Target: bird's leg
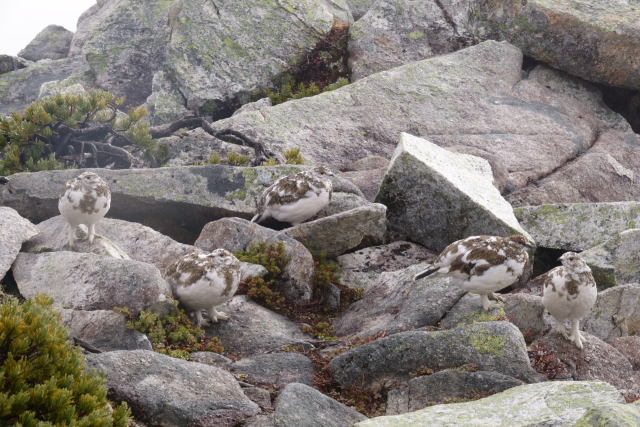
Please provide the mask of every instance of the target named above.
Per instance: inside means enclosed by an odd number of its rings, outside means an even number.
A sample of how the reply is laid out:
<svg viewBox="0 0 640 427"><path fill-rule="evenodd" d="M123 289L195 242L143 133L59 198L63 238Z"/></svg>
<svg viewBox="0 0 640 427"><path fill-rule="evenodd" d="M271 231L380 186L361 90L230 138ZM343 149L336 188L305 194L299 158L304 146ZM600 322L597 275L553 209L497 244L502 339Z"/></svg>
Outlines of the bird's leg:
<svg viewBox="0 0 640 427"><path fill-rule="evenodd" d="M480 298L482 306L485 311L489 311L490 309L490 304L489 299L487 294L483 293L484 294L480 294Z"/></svg>
<svg viewBox="0 0 640 427"><path fill-rule="evenodd" d="M70 224L69 225L69 239L68 244L69 242L69 247L72 248L75 246L76 228L76 227Z"/></svg>
<svg viewBox="0 0 640 427"><path fill-rule="evenodd" d="M196 310L194 314L195 314L196 320L196 326L199 327L206 323L206 322L203 318L201 311L202 310Z"/></svg>
<svg viewBox="0 0 640 427"><path fill-rule="evenodd" d="M583 347L582 340L582 336L578 328L579 326L579 321L578 319L575 319L571 320L571 333L569 337L569 340L573 342L576 346L577 348L582 349Z"/></svg>
<svg viewBox="0 0 640 427"><path fill-rule="evenodd" d="M227 320L229 319L229 315L225 314L227 313L220 312L215 309L215 307L211 307L208 311L209 318L210 318L212 322L216 322L220 319L221 320Z"/></svg>
<svg viewBox="0 0 640 427"><path fill-rule="evenodd" d="M505 302L505 298L501 295L497 293L493 292L489 294L489 299L500 302Z"/></svg>
<svg viewBox="0 0 640 427"><path fill-rule="evenodd" d="M93 243L95 236L95 224L89 224L88 227L88 233L87 237L90 244L94 244Z"/></svg>

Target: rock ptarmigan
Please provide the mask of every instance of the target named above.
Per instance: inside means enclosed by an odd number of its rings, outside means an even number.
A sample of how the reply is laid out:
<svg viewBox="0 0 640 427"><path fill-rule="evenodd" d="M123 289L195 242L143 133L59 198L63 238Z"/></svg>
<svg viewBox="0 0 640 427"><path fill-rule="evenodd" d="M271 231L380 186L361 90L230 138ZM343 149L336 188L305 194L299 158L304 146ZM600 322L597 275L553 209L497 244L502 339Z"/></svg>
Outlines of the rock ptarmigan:
<svg viewBox="0 0 640 427"><path fill-rule="evenodd" d="M335 176L330 170L323 166L283 177L277 180L263 192L258 202L257 214L252 218L252 222L260 222L270 217L282 222L286 222L296 225L312 217L330 203L333 186L329 176Z"/></svg>
<svg viewBox="0 0 640 427"><path fill-rule="evenodd" d="M217 311L216 307L230 300L236 294L241 277L241 263L235 256L225 249L217 249L209 253L192 253L184 256L167 267L165 271L165 276L172 286L174 293L187 310L195 313L196 321L198 327L205 323L201 312L206 309L209 319L213 322L217 322L219 318L225 320L229 318L227 314Z"/></svg>
<svg viewBox="0 0 640 427"><path fill-rule="evenodd" d="M583 348L581 332L579 330L579 321L590 312L597 299L597 290L596 283L589 267L583 259L575 252L566 252L559 259L563 265L544 273L543 304L556 321L556 330L567 339L575 344L579 349ZM567 320L571 323L569 332L566 325Z"/></svg>
<svg viewBox="0 0 640 427"><path fill-rule="evenodd" d="M494 293L512 284L520 278L529 259L527 248L534 247L523 235L513 235L506 237L480 235L468 237L457 241L446 247L434 261L431 267L415 275L414 281L435 273L444 274L456 279L463 290L480 295L483 309L488 311L490 307L489 298L503 302L502 298Z"/></svg>
<svg viewBox="0 0 640 427"><path fill-rule="evenodd" d="M110 207L111 199L111 192L106 182L96 174L92 172L84 172L76 177L68 181L59 199L58 207L61 214L69 224L71 228L70 232L69 243L72 247L74 245L76 233L78 226L82 224L87 226L88 230L87 237L90 243L93 243L95 235L95 224L106 215Z"/></svg>

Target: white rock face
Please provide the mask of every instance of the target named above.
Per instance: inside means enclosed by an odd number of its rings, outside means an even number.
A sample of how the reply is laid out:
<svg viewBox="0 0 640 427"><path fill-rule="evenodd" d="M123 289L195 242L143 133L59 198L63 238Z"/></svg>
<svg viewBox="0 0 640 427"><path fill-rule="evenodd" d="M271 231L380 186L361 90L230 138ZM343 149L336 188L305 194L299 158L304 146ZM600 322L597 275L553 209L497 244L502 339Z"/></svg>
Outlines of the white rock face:
<svg viewBox="0 0 640 427"><path fill-rule="evenodd" d="M437 405L402 415L378 417L355 424L356 427L388 427L430 425L496 426L500 425L517 426L572 426L590 408L604 404L624 402L620 393L604 382L592 381L575 382L547 382L523 385L486 398L464 403Z"/></svg>
<svg viewBox="0 0 640 427"><path fill-rule="evenodd" d="M451 242L468 236L481 234L506 236L512 234L522 234L532 240L528 233L522 228L515 217L511 206L493 184L493 175L489 163L485 160L475 156L450 152L426 140L403 132L375 201L388 206L387 215L391 230L398 237L402 237L435 250L441 250Z"/></svg>
<svg viewBox="0 0 640 427"><path fill-rule="evenodd" d="M35 225L20 216L14 209L7 207L0 207L0 280L2 280L14 261L19 252L23 242L38 234L38 230Z"/></svg>

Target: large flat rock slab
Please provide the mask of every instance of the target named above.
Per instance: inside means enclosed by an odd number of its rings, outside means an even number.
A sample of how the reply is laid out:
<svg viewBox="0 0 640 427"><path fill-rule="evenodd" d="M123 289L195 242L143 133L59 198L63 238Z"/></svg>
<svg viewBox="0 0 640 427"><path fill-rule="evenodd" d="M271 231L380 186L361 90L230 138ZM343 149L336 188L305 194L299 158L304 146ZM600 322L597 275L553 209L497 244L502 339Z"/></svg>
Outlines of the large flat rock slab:
<svg viewBox="0 0 640 427"><path fill-rule="evenodd" d="M387 206L387 216L391 230L395 236L418 243L439 252L452 242L472 235L491 235L506 236L521 233L530 239L529 235L519 224L510 205L501 195L493 183L493 176L489 162L479 157L450 152L424 139L402 133L376 199Z"/></svg>
<svg viewBox="0 0 640 427"><path fill-rule="evenodd" d="M478 12L474 14L477 35L484 39L507 40L522 49L525 54L559 69L588 80L614 86L640 89L640 8L636 1L614 0L603 2L596 0L479 0L475 6Z"/></svg>
<svg viewBox="0 0 640 427"><path fill-rule="evenodd" d="M193 243L205 224L218 218L234 216L250 219L255 213L256 200L263 190L279 177L301 171L301 166L250 167L212 166L117 170L101 169L90 169L102 177L111 188L112 199L109 217L141 223L183 242ZM0 184L0 204L11 207L32 221L39 222L58 215L58 197L67 180L79 175L80 170L61 170L30 173L13 174L7 184ZM335 191L358 192L354 185L344 179L335 178Z"/></svg>
<svg viewBox="0 0 640 427"><path fill-rule="evenodd" d="M640 170L640 142L624 119L604 106L598 89L558 71L542 66L522 74L522 53L511 44L488 41L459 51L408 64L368 76L342 88L314 96L240 114L211 124L215 130L233 130L261 142L272 152L279 153L297 146L309 164L326 164L338 170L348 170L356 161L371 155L390 158L401 132L408 132L455 151L483 157L491 163L497 186L506 193L527 189L514 196L519 205L561 202L570 195L572 202L640 200L640 186L636 185ZM550 183L538 190L537 185L540 180Z"/></svg>
<svg viewBox="0 0 640 427"><path fill-rule="evenodd" d="M522 427L535 425L564 426L571 426L582 417L588 409L611 403L624 403L622 396L611 386L603 382L595 381L577 381L575 382L548 382L518 386L486 398L470 402L432 406L418 411L400 415L374 418L355 424L356 427L387 427L428 425L475 426L500 425Z"/></svg>
<svg viewBox="0 0 640 427"><path fill-rule="evenodd" d="M615 235L606 242L581 253L581 257L585 260L591 269L597 284L599 290L601 290L621 284L640 283L640 229L634 228L622 232Z"/></svg>
<svg viewBox="0 0 640 427"><path fill-rule="evenodd" d="M522 227L528 231L540 247L573 251L582 251L603 243L622 231L640 226L640 202L630 201L605 203L570 203L548 204L536 206L524 206L515 208L514 212Z"/></svg>

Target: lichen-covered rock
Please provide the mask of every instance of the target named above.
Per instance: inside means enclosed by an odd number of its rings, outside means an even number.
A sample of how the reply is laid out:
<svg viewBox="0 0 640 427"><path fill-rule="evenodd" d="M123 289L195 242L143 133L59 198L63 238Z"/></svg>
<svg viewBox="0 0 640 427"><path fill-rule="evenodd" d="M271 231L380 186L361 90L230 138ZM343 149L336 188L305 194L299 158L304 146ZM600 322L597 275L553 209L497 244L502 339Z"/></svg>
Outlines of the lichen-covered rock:
<svg viewBox="0 0 640 427"><path fill-rule="evenodd" d="M590 315L581 324L583 330L605 341L616 337L640 334L640 306L637 301L640 301L640 284L629 284L616 286L599 293L595 304Z"/></svg>
<svg viewBox="0 0 640 427"><path fill-rule="evenodd" d="M505 303L500 307L494 307L488 312L482 309L477 297L468 294L463 296L447 313L438 326L442 328L452 328L471 323L496 320L507 320L519 328L526 342L530 342L538 338L548 331L551 325L547 322L544 315L545 309L540 296L521 293L514 294L504 294Z"/></svg>
<svg viewBox="0 0 640 427"><path fill-rule="evenodd" d="M640 226L640 202L625 201L623 202L599 203L565 203L534 206L524 206L513 209L515 214L522 227L528 231L540 247L576 251L580 252L605 242L616 234L628 229Z"/></svg>
<svg viewBox="0 0 640 427"><path fill-rule="evenodd" d="M374 201L387 169L389 162L386 158L378 156L367 156L350 165L347 171L343 172L342 176L353 182L362 192L365 198L370 201Z"/></svg>
<svg viewBox="0 0 640 427"><path fill-rule="evenodd" d="M346 0L346 1L353 16L354 20L358 20L369 10L376 0Z"/></svg>
<svg viewBox="0 0 640 427"><path fill-rule="evenodd" d="M350 306L343 314L334 321L335 332L340 336L354 335L362 337L372 337L383 333L389 334L436 324L459 299L465 292L449 278L443 277L429 278L423 281L414 281L413 276L424 268L425 264L419 264L397 271L379 273L378 278L366 288L363 298Z"/></svg>
<svg viewBox="0 0 640 427"><path fill-rule="evenodd" d="M54 60L43 60L20 69L0 75L0 116L16 111L20 112L38 98L42 84L51 81L63 80L71 76L81 76L88 71L87 65L83 58L79 57Z"/></svg>
<svg viewBox="0 0 640 427"><path fill-rule="evenodd" d="M38 99L49 97L57 94L68 95L77 95L84 96L88 94L82 83L85 82L81 76L74 75L62 80L55 80L43 83L40 87L38 95Z"/></svg>
<svg viewBox="0 0 640 427"><path fill-rule="evenodd" d="M374 74L344 87L312 97L287 102L256 112L248 112L211 124L216 131L231 129L259 141L275 154L298 146L308 164L324 164L338 170L348 170L355 161L370 155L390 157L397 144L400 132L410 132L451 150L483 157L491 163L496 184L510 194L506 197L521 206L544 203L600 201L640 200L640 185L635 185L640 176L640 141L623 118L607 108L598 89L580 80L540 65L523 74L521 52L510 44L487 41L478 45Z"/></svg>
<svg viewBox="0 0 640 427"><path fill-rule="evenodd" d="M38 293L46 293L54 299L54 306L64 308L80 310L109 310L115 307L128 307L134 310L142 309L171 294L170 287L161 276L157 268L153 265L136 261L117 259L90 254L60 251L37 254L20 253L13 266L12 271L21 295L26 298L31 298Z"/></svg>
<svg viewBox="0 0 640 427"><path fill-rule="evenodd" d="M49 25L39 32L33 40L23 49L17 55L31 61L38 61L44 59L59 59L66 58L68 53L73 36L72 32L59 25Z"/></svg>
<svg viewBox="0 0 640 427"><path fill-rule="evenodd" d="M258 111L264 108L270 107L273 105L271 99L266 97L253 102L250 102L243 105L232 114L235 115L250 111Z"/></svg>
<svg viewBox="0 0 640 427"><path fill-rule="evenodd" d="M614 338L609 340L608 343L609 344L625 355L632 365L634 370L640 371L640 336L636 335L631 336L626 336Z"/></svg>
<svg viewBox="0 0 640 427"><path fill-rule="evenodd" d="M574 425L574 427L597 427L601 426L614 427L632 427L640 425L640 405L634 404L606 403L608 404L595 406L588 409L584 415Z"/></svg>
<svg viewBox="0 0 640 427"><path fill-rule="evenodd" d="M185 100L180 94L171 80L169 79L164 71L157 71L153 76L151 90L152 92L146 100L146 105L148 106L149 116L151 124L156 125L172 122L192 114L185 106Z"/></svg>
<svg viewBox="0 0 640 427"><path fill-rule="evenodd" d="M285 256L290 260L283 270L282 281L280 285L280 290L295 301L302 304L310 301L313 295L312 280L314 265L313 257L303 244L284 233L278 232L240 218L224 218L207 223L194 244L198 248L209 251L219 248L223 248L233 252L238 251L246 251L253 245L260 243L273 244L283 243Z"/></svg>
<svg viewBox="0 0 640 427"><path fill-rule="evenodd" d="M469 11L472 2L456 0L382 0L377 2L350 28L349 61L353 80L357 80L368 75L404 64L455 51L471 44L471 34L468 28Z"/></svg>
<svg viewBox="0 0 640 427"><path fill-rule="evenodd" d="M229 320L212 325L205 330L212 335L219 336L226 351L230 353L247 357L274 351L288 345L304 349L310 349L314 347L308 342L314 339L303 333L297 324L278 314L252 301L245 295L237 295L229 302L218 308L230 316Z"/></svg>
<svg viewBox="0 0 640 427"><path fill-rule="evenodd" d="M411 374L426 368L435 370L457 367L467 364L477 365L479 369L493 371L514 377L527 382L536 382L539 377L530 366L524 339L518 329L508 322L480 322L450 330L433 332L413 331L397 333L354 348L336 357L330 362L329 367L335 380L341 385L346 386L357 384L365 387L391 380L407 381Z"/></svg>
<svg viewBox="0 0 640 427"><path fill-rule="evenodd" d="M356 422L366 420L365 416L345 405L304 384L293 383L286 386L281 392L275 402L274 424L279 427L294 426L317 427L338 427L349 426Z"/></svg>
<svg viewBox="0 0 640 427"><path fill-rule="evenodd" d="M204 352L194 352L190 354L190 360L196 362L205 364L215 366L226 369L233 363L233 360L214 352L202 351Z"/></svg>
<svg viewBox="0 0 640 427"><path fill-rule="evenodd" d="M250 218L255 214L256 200L266 187L282 176L298 172L305 168L288 165L265 167L235 167L223 165L212 166L114 170L104 169L92 169L107 182L111 189L112 203L109 213L110 217L141 223L183 242L193 242L205 224L219 218L232 216ZM77 169L14 174L7 184L0 184L0 205L12 207L25 217L36 223L58 215L58 199L60 191L68 180L78 175ZM334 178L334 191L359 192L353 184L342 178Z"/></svg>
<svg viewBox="0 0 640 427"><path fill-rule="evenodd" d="M9 72L23 68L25 68L28 64L28 62L22 58L12 56L3 54L0 54L0 74L8 73Z"/></svg>
<svg viewBox="0 0 640 427"><path fill-rule="evenodd" d="M493 177L489 163L484 159L469 155L450 152L425 140L403 132L376 199L387 206L387 216L392 232L434 250L440 251L453 241L474 235L494 235L505 236L517 233L529 237L528 233L519 225L508 202L503 198L493 184Z"/></svg>
<svg viewBox="0 0 640 427"><path fill-rule="evenodd" d="M335 257L355 248L374 245L383 243L386 230L386 207L378 203L366 203L365 205L314 220L302 223L282 231L299 241L314 254L318 255L322 253L329 257Z"/></svg>
<svg viewBox="0 0 640 427"><path fill-rule="evenodd" d="M634 374L633 368L627 357L610 345L604 342L595 336L583 333L583 349L579 349L572 343L558 333L553 332L541 338L533 344L543 347L559 361L568 378L579 381L586 380L598 380L608 382L626 395L632 396L640 393L640 384L636 381L640 378Z"/></svg>
<svg viewBox="0 0 640 427"><path fill-rule="evenodd" d="M126 350L152 350L152 346L147 336L136 330L128 328L126 319L123 315L110 310L94 310L90 311L82 310L72 310L60 309L62 322L68 329L69 335L74 338L79 339L99 350L103 351Z"/></svg>
<svg viewBox="0 0 640 427"><path fill-rule="evenodd" d="M506 425L516 427L522 427L534 425L559 426L572 426L590 408L612 403L625 403L620 394L609 384L597 381L581 381L579 382L546 382L515 387L489 397L471 402L432 406L418 411L401 415L379 417L355 424L355 427L393 427L423 425L481 426L492 425Z"/></svg>
<svg viewBox="0 0 640 427"><path fill-rule="evenodd" d="M621 284L634 283L640 283L640 229L636 228L621 232L614 236L606 242L581 253L581 257L585 260L591 269L597 284L598 290L601 290Z"/></svg>
<svg viewBox="0 0 640 427"><path fill-rule="evenodd" d="M104 373L110 394L114 400L127 402L136 418L152 425L188 425L233 426L258 413L260 408L245 396L238 383L231 374L222 369L198 363L181 360L150 351L138 350L134 351L116 351L87 355L87 366Z"/></svg>
<svg viewBox="0 0 640 427"><path fill-rule="evenodd" d="M604 3L597 0L509 0L503 1L481 0L476 2L474 14L477 36L483 39L506 40L522 49L525 54L559 69L588 80L614 86L640 89L640 11L636 3L623 0L614 0Z"/></svg>
<svg viewBox="0 0 640 427"><path fill-rule="evenodd" d="M240 378L252 384L279 388L290 383L302 383L311 386L313 385L314 367L312 361L304 355L297 353L284 352L284 353L261 354L250 358L244 358L235 362L229 367L230 371Z"/></svg>
<svg viewBox="0 0 640 427"><path fill-rule="evenodd" d="M38 228L29 221L23 218L12 208L0 206L0 281L4 278L19 253L24 242L38 234Z"/></svg>
<svg viewBox="0 0 640 427"><path fill-rule="evenodd" d="M396 241L386 245L369 247L336 257L341 269L341 283L353 288L366 289L377 283L381 273L400 270L419 263L430 262L435 258L436 254L423 247L410 242L402 241Z"/></svg>
<svg viewBox="0 0 640 427"><path fill-rule="evenodd" d="M393 406L393 412L388 411L391 404L387 404L387 415L394 415L417 410L436 404L479 399L523 384L523 382L512 377L494 372L486 371L469 372L460 370L447 369L428 375L423 375L410 380L404 389L394 390L389 393L389 399Z"/></svg>

